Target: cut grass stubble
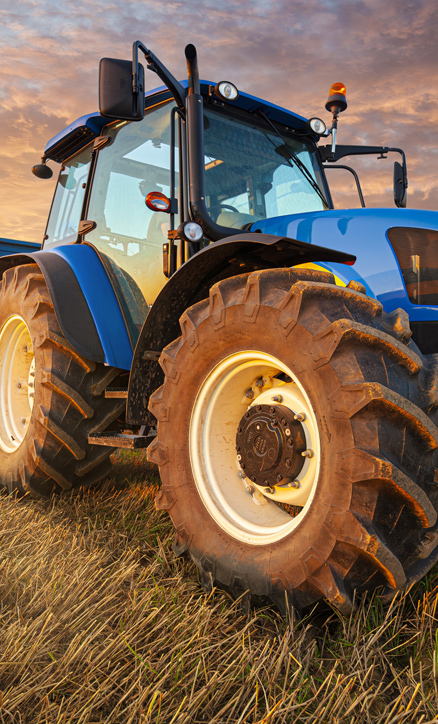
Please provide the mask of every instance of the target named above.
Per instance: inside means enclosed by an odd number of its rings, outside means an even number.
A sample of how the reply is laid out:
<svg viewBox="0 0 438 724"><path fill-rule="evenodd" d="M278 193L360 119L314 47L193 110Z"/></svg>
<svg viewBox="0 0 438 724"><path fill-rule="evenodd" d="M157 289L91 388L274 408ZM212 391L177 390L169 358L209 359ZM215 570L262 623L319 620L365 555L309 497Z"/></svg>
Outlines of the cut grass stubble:
<svg viewBox="0 0 438 724"><path fill-rule="evenodd" d="M171 550L173 531L167 516L155 510L154 501L158 483L156 470L142 457L123 452L116 457L113 476L100 490L43 501L3 496L0 514L0 722L31 724L125 724L149 722L168 724L247 722L253 724L325 722L394 724L398 722L438 723L438 629L437 625L438 573L434 570L410 591L384 606L376 596L364 598L348 621L334 612L328 620L318 624L310 618L298 625L269 609L246 611L241 601L232 601L225 593L215 590L208 597L199 586L196 568L188 561L175 558Z"/></svg>

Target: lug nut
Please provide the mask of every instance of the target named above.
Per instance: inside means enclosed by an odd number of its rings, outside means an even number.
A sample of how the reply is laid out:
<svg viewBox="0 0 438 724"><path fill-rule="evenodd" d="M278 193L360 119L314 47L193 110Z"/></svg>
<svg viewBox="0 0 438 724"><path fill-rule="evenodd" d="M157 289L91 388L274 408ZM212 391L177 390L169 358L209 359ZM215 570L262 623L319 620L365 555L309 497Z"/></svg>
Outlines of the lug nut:
<svg viewBox="0 0 438 724"><path fill-rule="evenodd" d="M313 450L309 449L308 449L304 451L300 454L304 457L310 458L314 456Z"/></svg>
<svg viewBox="0 0 438 724"><path fill-rule="evenodd" d="M286 459L285 463L287 467L290 467L292 465L292 461L290 459Z"/></svg>
<svg viewBox="0 0 438 724"><path fill-rule="evenodd" d="M287 422L286 419L283 418L281 421L282 426L285 427L287 426Z"/></svg>
<svg viewBox="0 0 438 724"><path fill-rule="evenodd" d="M271 494L275 494L275 488L269 486L265 488L265 492Z"/></svg>
<svg viewBox="0 0 438 724"><path fill-rule="evenodd" d="M297 481L292 481L287 484L287 487L291 488L295 488L296 489L300 487L300 483Z"/></svg>
<svg viewBox="0 0 438 724"><path fill-rule="evenodd" d="M282 395L276 395L271 398L273 402L277 402L280 403L284 400L283 399Z"/></svg>
<svg viewBox="0 0 438 724"><path fill-rule="evenodd" d="M255 489L253 485L249 485L247 488L248 493L250 493L252 495L255 491Z"/></svg>
<svg viewBox="0 0 438 724"><path fill-rule="evenodd" d="M250 480L252 480L250 481L254 483L256 482L256 478L255 476L251 476Z"/></svg>
<svg viewBox="0 0 438 724"><path fill-rule="evenodd" d="M262 408L261 405L257 405L256 408L257 411L261 411Z"/></svg>
<svg viewBox="0 0 438 724"><path fill-rule="evenodd" d="M283 476L279 473L278 475L277 473L276 479L279 484L283 479Z"/></svg>
<svg viewBox="0 0 438 724"><path fill-rule="evenodd" d="M299 413L294 415L294 419L298 421L302 422L306 420L306 417L305 413Z"/></svg>
<svg viewBox="0 0 438 724"><path fill-rule="evenodd" d="M287 445L291 447L295 444L294 443L293 438L289 438L287 441Z"/></svg>
<svg viewBox="0 0 438 724"><path fill-rule="evenodd" d="M254 395L254 392L251 390L247 390L245 394L245 396L249 399L253 399Z"/></svg>
<svg viewBox="0 0 438 724"><path fill-rule="evenodd" d="M256 381L256 386L260 388L264 386L264 383L263 378L258 378Z"/></svg>
<svg viewBox="0 0 438 724"><path fill-rule="evenodd" d="M269 410L271 414L274 414L276 410L275 411L275 407L271 406Z"/></svg>

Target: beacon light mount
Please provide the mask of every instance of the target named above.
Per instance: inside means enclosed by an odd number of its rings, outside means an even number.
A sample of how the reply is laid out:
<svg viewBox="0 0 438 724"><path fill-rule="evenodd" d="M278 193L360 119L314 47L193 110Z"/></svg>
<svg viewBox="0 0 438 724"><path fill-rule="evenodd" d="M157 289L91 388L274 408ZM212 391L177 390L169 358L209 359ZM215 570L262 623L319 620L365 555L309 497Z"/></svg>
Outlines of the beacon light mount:
<svg viewBox="0 0 438 724"><path fill-rule="evenodd" d="M330 87L328 99L325 105L326 110L332 113L332 126L325 135L329 135L331 132L332 138L332 156L335 152L336 146L337 126L339 113L343 112L347 107L346 92L346 88L344 84L339 82L336 82Z"/></svg>

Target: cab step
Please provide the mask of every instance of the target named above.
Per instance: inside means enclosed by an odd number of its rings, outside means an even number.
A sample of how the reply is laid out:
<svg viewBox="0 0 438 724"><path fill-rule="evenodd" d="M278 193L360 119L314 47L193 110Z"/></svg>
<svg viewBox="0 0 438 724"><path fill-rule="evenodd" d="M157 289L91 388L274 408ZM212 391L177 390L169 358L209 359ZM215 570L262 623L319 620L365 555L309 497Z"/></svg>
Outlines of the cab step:
<svg viewBox="0 0 438 724"><path fill-rule="evenodd" d="M155 439L156 435L133 435L107 431L102 433L91 433L88 437L88 443L94 445L100 445L133 450L146 448Z"/></svg>
<svg viewBox="0 0 438 724"><path fill-rule="evenodd" d="M128 390L125 388L112 388L110 387L105 390L105 398L127 399L128 395Z"/></svg>

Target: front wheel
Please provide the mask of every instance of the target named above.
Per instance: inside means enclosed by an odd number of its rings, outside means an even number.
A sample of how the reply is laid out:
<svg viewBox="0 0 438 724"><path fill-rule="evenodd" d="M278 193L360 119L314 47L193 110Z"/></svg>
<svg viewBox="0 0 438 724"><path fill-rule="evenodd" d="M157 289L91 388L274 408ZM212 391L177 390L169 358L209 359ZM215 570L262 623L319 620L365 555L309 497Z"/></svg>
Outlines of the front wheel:
<svg viewBox="0 0 438 724"><path fill-rule="evenodd" d="M217 585L237 596L248 590L255 601L270 599L283 608L286 597L301 613L325 598L345 613L351 610L354 591L384 587L388 593L399 589L424 572L437 559L435 526L437 499L432 457L438 441L436 428L424 411L424 372L422 357L408 346L410 332L403 315L385 315L379 302L366 297L357 283L346 289L335 286L331 275L297 270L267 270L225 280L212 287L210 298L189 308L181 319L182 337L167 347L160 358L166 382L150 399L150 409L158 420L158 437L149 449L149 459L159 464L163 486L156 503L169 511L176 529L175 552L188 551L200 570L205 586Z"/></svg>

